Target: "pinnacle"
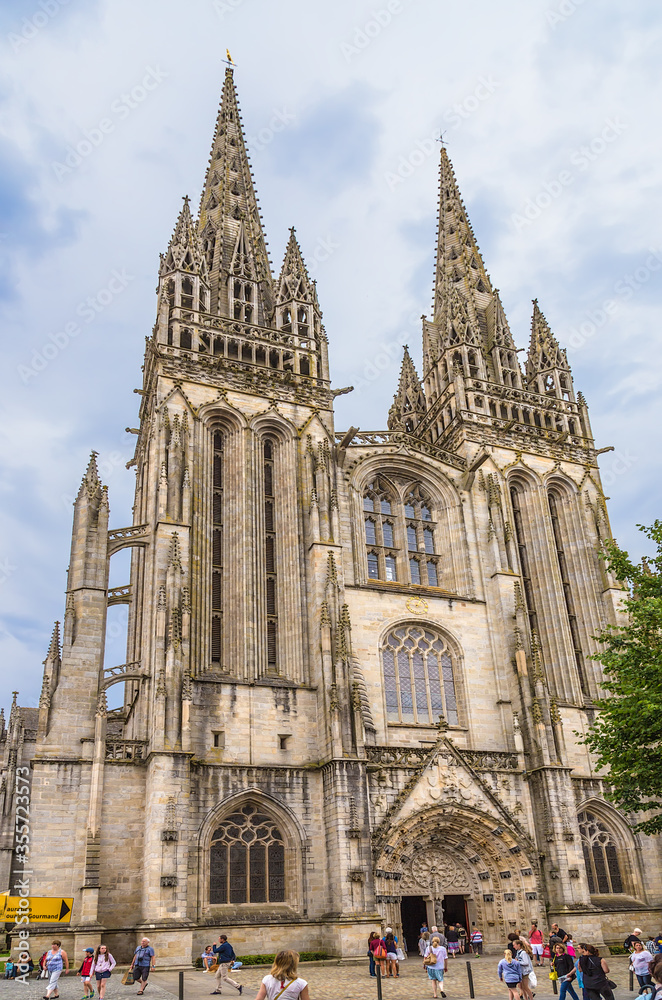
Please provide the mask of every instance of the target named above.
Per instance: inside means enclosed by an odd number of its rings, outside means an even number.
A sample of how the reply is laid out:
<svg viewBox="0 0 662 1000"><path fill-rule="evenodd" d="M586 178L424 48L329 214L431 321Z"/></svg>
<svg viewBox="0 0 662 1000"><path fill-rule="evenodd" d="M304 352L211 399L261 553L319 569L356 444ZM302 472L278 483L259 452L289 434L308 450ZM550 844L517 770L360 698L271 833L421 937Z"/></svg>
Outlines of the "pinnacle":
<svg viewBox="0 0 662 1000"><path fill-rule="evenodd" d="M527 378L531 380L538 372L542 372L555 368L570 371L565 352L560 346L539 306L537 298L532 300L533 309L530 341L526 364Z"/></svg>
<svg viewBox="0 0 662 1000"><path fill-rule="evenodd" d="M78 495L79 499L85 491L90 499L96 498L101 500L103 496L103 489L99 475L96 459L98 454L96 451L91 451L90 458L86 470L81 482Z"/></svg>
<svg viewBox="0 0 662 1000"><path fill-rule="evenodd" d="M180 269L190 272L200 272L206 275L206 262L203 254L200 240L197 233L196 225L191 214L189 198L187 194L183 199L183 204L165 255L161 260L160 273L163 274L176 269Z"/></svg>
<svg viewBox="0 0 662 1000"><path fill-rule="evenodd" d="M60 623L56 620L52 633L47 655L47 659L52 660L57 660L60 656L60 640L59 627Z"/></svg>
<svg viewBox="0 0 662 1000"><path fill-rule="evenodd" d="M316 304L316 296L313 283L310 278L295 234L296 230L291 227L282 267L278 282L277 302L281 303L294 299L310 303Z"/></svg>

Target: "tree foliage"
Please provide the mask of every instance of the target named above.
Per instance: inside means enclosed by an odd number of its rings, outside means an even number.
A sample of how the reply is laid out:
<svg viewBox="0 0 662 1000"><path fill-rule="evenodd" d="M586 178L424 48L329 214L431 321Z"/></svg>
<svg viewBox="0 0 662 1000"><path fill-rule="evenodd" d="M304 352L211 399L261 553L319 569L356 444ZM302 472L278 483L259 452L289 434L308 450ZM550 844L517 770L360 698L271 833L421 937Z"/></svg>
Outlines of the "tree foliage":
<svg viewBox="0 0 662 1000"><path fill-rule="evenodd" d="M611 787L607 796L626 813L645 813L645 817L635 824L635 829L650 834L662 832L662 520L656 520L651 527L638 526L657 545L657 554L651 559L634 564L628 554L611 541L606 542L605 558L609 569L628 591L622 607L628 616L627 624L607 627L596 637L603 648L593 656L603 665L605 679L602 685L607 694L600 702L600 712L596 721L582 741L596 756L597 770L605 770L604 779Z"/></svg>

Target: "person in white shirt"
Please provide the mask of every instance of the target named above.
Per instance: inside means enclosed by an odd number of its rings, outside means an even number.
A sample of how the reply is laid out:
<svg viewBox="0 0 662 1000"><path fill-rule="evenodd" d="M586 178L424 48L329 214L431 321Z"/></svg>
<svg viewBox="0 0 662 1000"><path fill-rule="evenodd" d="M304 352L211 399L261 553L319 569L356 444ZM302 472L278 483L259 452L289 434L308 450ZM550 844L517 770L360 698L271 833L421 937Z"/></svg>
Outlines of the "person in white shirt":
<svg viewBox="0 0 662 1000"><path fill-rule="evenodd" d="M440 945L440 939L438 935L434 935L431 940L430 945L426 952L424 963L427 971L428 978L432 981L434 998L439 997L438 988L442 998L447 997L443 990L443 982L444 974L447 970L447 962L448 956L446 948ZM434 962L429 960L434 957Z"/></svg>
<svg viewBox="0 0 662 1000"><path fill-rule="evenodd" d="M277 953L269 975L264 977L255 1000L310 1000L307 982L303 979L298 977L297 972L299 957L299 953L291 950L284 950Z"/></svg>

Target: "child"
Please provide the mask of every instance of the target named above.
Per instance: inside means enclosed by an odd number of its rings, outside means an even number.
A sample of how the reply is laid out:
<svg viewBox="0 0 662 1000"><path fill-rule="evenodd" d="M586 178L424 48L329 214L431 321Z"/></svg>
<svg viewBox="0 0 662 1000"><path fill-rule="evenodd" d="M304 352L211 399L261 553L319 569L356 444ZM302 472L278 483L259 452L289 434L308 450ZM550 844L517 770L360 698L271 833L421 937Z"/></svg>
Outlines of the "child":
<svg viewBox="0 0 662 1000"><path fill-rule="evenodd" d="M94 950L91 946L85 949L85 955L77 974L81 976L82 985L84 991L83 996L83 1000L93 997L95 992L91 981L91 972L94 955Z"/></svg>

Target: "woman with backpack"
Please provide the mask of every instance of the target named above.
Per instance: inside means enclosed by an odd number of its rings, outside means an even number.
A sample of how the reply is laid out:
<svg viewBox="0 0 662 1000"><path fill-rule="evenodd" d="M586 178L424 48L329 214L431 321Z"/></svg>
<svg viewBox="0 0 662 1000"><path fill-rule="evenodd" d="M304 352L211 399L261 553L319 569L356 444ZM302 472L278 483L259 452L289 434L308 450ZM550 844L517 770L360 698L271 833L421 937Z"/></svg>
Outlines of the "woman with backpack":
<svg viewBox="0 0 662 1000"><path fill-rule="evenodd" d="M582 943L579 946L580 957L579 962L583 980L583 988L586 992L589 1000L600 1000L601 996L605 1000L614 1000L614 995L612 991L611 981L608 979L609 967L605 959L600 957L598 949L593 945Z"/></svg>
<svg viewBox="0 0 662 1000"><path fill-rule="evenodd" d="M504 952L504 957L498 964L498 973L499 979L505 983L508 989L509 996L509 1000L520 1000L520 995L518 987L522 980L522 971L520 963L514 958L512 953L508 948Z"/></svg>

